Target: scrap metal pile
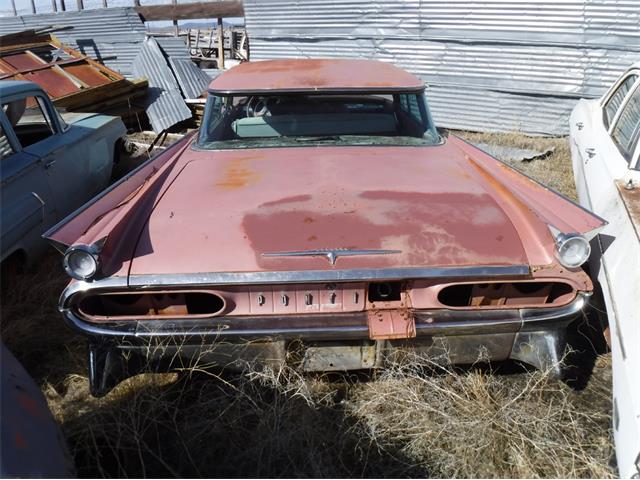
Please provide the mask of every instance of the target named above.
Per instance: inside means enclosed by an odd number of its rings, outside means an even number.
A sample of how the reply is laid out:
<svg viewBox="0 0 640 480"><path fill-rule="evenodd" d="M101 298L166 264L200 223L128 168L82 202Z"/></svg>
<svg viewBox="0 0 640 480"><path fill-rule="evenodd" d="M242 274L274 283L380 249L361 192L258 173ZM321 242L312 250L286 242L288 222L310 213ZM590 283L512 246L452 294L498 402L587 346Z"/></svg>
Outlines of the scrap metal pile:
<svg viewBox="0 0 640 480"><path fill-rule="evenodd" d="M148 81L142 77L131 82L120 74L75 50L65 46L51 33L40 33L34 29L0 37L0 79L33 81L41 86L56 105L70 111L108 113L126 118L141 112L141 108L136 106L136 100L146 96Z"/></svg>
<svg viewBox="0 0 640 480"><path fill-rule="evenodd" d="M138 129L148 121L153 132L160 133L184 121L199 121L204 100L204 93L212 75L197 67L183 38L175 37L153 36L148 32L140 15L133 8L110 8L106 9L0 18L0 79L29 80L38 83L58 106L70 111L97 112L120 116L127 125Z"/></svg>

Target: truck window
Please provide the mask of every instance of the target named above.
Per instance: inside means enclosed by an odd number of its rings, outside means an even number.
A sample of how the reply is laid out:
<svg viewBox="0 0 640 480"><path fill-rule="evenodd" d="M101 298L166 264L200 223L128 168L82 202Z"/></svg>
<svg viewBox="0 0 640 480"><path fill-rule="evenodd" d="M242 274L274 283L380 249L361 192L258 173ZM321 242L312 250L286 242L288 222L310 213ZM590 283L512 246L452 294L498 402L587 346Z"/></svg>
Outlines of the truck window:
<svg viewBox="0 0 640 480"><path fill-rule="evenodd" d="M41 141L51 136L55 133L43 99L37 96L31 96L8 102L2 104L2 108L7 116L22 147L25 148Z"/></svg>
<svg viewBox="0 0 640 480"><path fill-rule="evenodd" d="M0 125L0 160L6 158L14 153L13 147L11 145L3 129L2 125Z"/></svg>

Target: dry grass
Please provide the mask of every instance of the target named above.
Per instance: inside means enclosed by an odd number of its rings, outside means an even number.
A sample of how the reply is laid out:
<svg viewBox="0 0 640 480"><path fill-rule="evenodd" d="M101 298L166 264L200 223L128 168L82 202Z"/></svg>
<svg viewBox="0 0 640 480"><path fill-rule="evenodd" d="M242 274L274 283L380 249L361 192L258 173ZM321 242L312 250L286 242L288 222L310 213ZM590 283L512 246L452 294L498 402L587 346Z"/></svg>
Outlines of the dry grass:
<svg viewBox="0 0 640 480"><path fill-rule="evenodd" d="M40 384L61 426L81 476L122 477L186 476L237 477L612 477L610 430L610 358L600 357L586 390L577 392L550 377L547 372L529 371L496 375L486 368L454 369L433 365L421 358L395 363L373 376L302 376L288 368L280 370L248 370L237 374L191 370L177 374L141 375L125 381L102 400L90 396L87 383L84 340L67 329L56 311L57 297L67 282L54 252L42 261L39 268L16 279L1 279L13 282L2 304L2 338ZM545 161L517 166L542 179L549 177L553 186L568 194L571 170L564 139L535 139L531 142L554 142L556 153ZM520 145L530 147L527 139L505 136Z"/></svg>
<svg viewBox="0 0 640 480"><path fill-rule="evenodd" d="M575 201L577 200L570 158L570 150L569 141L566 137L558 138L530 137L516 133L501 134L497 133L480 133L456 131L452 132L468 141L474 142L493 143L520 148L543 151L550 147L554 149L550 155L542 160L524 161L512 161L508 163L515 168L543 183Z"/></svg>

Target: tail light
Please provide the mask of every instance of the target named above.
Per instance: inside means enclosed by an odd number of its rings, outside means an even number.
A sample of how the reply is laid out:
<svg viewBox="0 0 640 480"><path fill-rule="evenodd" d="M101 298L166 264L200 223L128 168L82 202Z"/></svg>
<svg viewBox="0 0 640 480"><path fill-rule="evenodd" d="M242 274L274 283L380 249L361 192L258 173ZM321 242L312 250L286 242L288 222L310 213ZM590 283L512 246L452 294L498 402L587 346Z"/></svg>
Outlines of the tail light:
<svg viewBox="0 0 640 480"><path fill-rule="evenodd" d="M442 305L451 307L510 306L564 304L574 298L576 293L573 287L565 283L559 282L499 282L495 283L459 284L444 287L438 294L438 300Z"/></svg>
<svg viewBox="0 0 640 480"><path fill-rule="evenodd" d="M79 301L77 308L80 314L89 320L100 321L123 319L137 320L141 319L176 318L202 318L220 315L225 310L226 304L224 298L215 293L203 291L178 291L166 292L101 293L91 294Z"/></svg>

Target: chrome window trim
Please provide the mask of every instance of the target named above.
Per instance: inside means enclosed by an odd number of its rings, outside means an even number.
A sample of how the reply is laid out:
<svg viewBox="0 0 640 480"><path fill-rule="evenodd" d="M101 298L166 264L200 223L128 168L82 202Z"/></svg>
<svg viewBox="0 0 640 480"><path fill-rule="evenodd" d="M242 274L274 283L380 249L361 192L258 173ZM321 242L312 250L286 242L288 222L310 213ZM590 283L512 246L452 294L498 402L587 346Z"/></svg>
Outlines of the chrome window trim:
<svg viewBox="0 0 640 480"><path fill-rule="evenodd" d="M359 94L382 94L419 93L424 92L427 87L427 83L422 83L421 85L407 86L379 87L364 86L362 87L313 87L293 88L273 89L269 90L261 89L239 89L235 90L227 89L221 89L213 87L208 89L209 94L217 96L248 96L286 94L309 94L320 95Z"/></svg>
<svg viewBox="0 0 640 480"><path fill-rule="evenodd" d="M629 76L634 74L639 76L638 80L635 82L640 81L640 68L635 67L631 67L618 77L618 79L614 83L605 93L600 99L599 106L603 109L610 99L615 94L619 87Z"/></svg>
<svg viewBox="0 0 640 480"><path fill-rule="evenodd" d="M612 134L613 130L616 126L622 113L637 89L640 88L640 71L635 73L638 77L635 82L631 87L623 99L615 115L607 128L607 134L612 138Z"/></svg>

